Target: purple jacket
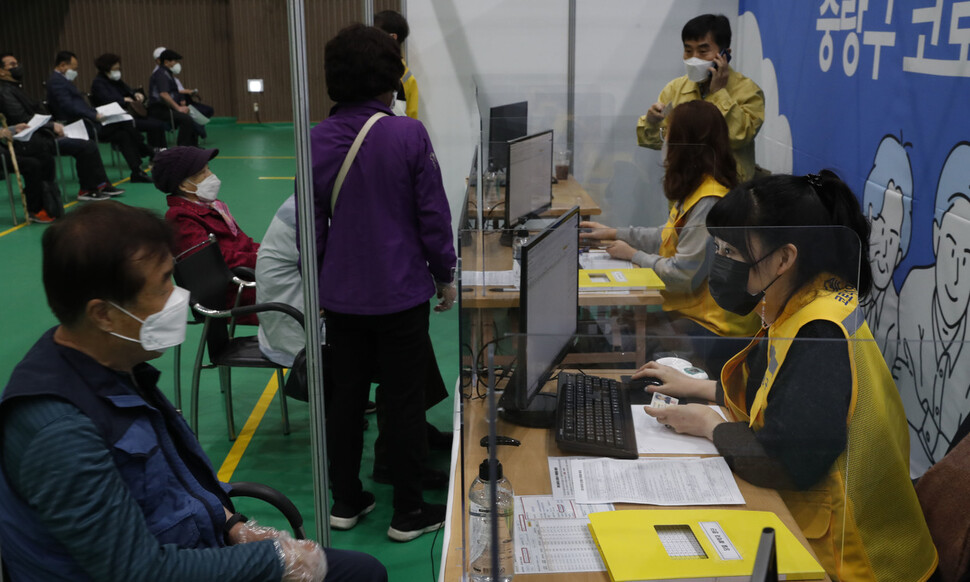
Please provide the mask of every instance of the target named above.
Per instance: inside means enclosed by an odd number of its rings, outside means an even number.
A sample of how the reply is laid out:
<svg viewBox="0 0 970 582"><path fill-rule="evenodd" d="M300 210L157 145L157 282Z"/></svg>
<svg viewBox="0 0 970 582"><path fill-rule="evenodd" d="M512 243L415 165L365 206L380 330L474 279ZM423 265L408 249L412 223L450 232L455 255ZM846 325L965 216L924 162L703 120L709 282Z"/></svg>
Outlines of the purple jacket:
<svg viewBox="0 0 970 582"><path fill-rule="evenodd" d="M385 105L374 100L360 103L339 104L332 109L330 117L311 130L312 163L318 257L322 256L319 272L320 303L323 308L340 313L368 315L389 314L409 309L429 300L435 293L434 280L451 283L456 262L449 206L437 161L427 131L419 121L405 117L395 117ZM328 225L331 192L340 168L357 134L367 120L379 110L389 114L371 128L343 184L332 220Z"/></svg>

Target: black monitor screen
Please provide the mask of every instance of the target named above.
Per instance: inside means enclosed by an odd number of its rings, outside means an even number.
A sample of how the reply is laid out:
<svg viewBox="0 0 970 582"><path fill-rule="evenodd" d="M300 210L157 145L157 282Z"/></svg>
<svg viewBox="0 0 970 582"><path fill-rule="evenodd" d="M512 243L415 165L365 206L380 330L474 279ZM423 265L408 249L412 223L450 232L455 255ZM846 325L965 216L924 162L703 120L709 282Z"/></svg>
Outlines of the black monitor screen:
<svg viewBox="0 0 970 582"><path fill-rule="evenodd" d="M552 202L552 186L553 130L543 132L514 140L509 143L509 162L506 186L506 228L511 228L550 207Z"/></svg>
<svg viewBox="0 0 970 582"><path fill-rule="evenodd" d="M521 333L515 369L506 391L512 393L503 396L505 407L512 406L520 410L526 410L534 397L541 389L570 346L577 329L578 289L578 247L579 207L574 207L552 225L536 235L521 250L520 317L519 327Z"/></svg>
<svg viewBox="0 0 970 582"><path fill-rule="evenodd" d="M508 147L508 141L527 135L528 131L528 102L523 101L490 108L488 162L496 170L507 169L509 160Z"/></svg>

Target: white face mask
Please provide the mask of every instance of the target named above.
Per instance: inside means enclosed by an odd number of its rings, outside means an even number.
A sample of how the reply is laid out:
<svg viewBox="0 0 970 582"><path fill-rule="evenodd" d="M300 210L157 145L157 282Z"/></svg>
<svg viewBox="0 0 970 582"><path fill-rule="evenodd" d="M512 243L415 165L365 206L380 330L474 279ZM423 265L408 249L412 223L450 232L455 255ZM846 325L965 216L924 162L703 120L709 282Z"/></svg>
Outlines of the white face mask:
<svg viewBox="0 0 970 582"><path fill-rule="evenodd" d="M76 70L72 69L67 69L64 74L67 80L72 82L77 78L78 74Z"/></svg>
<svg viewBox="0 0 970 582"><path fill-rule="evenodd" d="M113 70L109 72L108 77L113 81L118 81L122 78L121 71L119 70Z"/></svg>
<svg viewBox="0 0 970 582"><path fill-rule="evenodd" d="M179 75L182 69L181 64L177 62L170 68L171 72L175 75Z"/></svg>
<svg viewBox="0 0 970 582"><path fill-rule="evenodd" d="M695 57L693 57L684 61L687 76L689 80L696 83L700 83L708 79L710 75L708 69L713 66L713 61L709 61Z"/></svg>
<svg viewBox="0 0 970 582"><path fill-rule="evenodd" d="M186 332L190 293L186 289L176 286L161 311L150 315L143 320L135 316L115 303L109 303L137 321L142 323L138 340L113 332L108 332L115 336L141 345L144 350L161 353L168 348L184 343Z"/></svg>
<svg viewBox="0 0 970 582"><path fill-rule="evenodd" d="M197 187L194 194L201 200L208 202L212 202L216 200L221 186L221 182L215 174L211 174L199 183L195 183L190 180L187 181Z"/></svg>

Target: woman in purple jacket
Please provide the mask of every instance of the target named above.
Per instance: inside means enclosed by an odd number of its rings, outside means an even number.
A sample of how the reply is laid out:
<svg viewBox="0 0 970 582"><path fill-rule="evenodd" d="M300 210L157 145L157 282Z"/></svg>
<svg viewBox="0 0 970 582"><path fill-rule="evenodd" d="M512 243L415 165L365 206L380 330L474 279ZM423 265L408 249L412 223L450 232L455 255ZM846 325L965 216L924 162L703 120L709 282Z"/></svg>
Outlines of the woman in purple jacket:
<svg viewBox="0 0 970 582"><path fill-rule="evenodd" d="M332 346L334 383L327 424L333 498L330 520L332 528L349 529L374 508L375 496L363 490L359 476L363 440L359 425L375 371L388 395L378 404L391 412L381 434L390 444L394 512L387 535L395 541L408 541L442 526L445 518L445 505L424 503L420 470L428 455L424 411L424 390L428 358L434 357L427 340L430 298L435 295L441 300L435 311L450 309L456 296L453 280L456 261L449 208L437 161L426 130L418 120L393 116L389 105L404 70L397 42L381 30L357 24L344 29L326 44L324 66L329 97L336 103L329 117L311 131L320 302L327 316L327 342ZM369 121L373 121L335 194L338 176L355 140Z"/></svg>

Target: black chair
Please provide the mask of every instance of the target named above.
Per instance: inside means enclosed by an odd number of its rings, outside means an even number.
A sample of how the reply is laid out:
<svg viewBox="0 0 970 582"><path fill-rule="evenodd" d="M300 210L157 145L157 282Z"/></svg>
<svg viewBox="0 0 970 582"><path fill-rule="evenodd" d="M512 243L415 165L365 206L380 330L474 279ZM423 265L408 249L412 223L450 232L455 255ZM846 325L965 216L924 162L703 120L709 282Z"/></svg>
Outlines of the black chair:
<svg viewBox="0 0 970 582"><path fill-rule="evenodd" d="M230 498L243 497L258 499L268 503L281 512L286 519L296 539L306 539L305 530L301 513L288 497L277 490L264 484L252 482L233 482L229 484L231 488L228 494Z"/></svg>
<svg viewBox="0 0 970 582"><path fill-rule="evenodd" d="M234 318L267 311L276 311L288 314L303 325L303 314L291 306L281 303L269 303L231 307L227 306L226 292L230 285L237 285L240 295L244 288L254 286L254 282L242 280L228 268L213 236L191 253L176 260L174 274L176 283L190 291L190 302L196 319L202 322L203 328L194 364L191 390L192 408L189 426L198 434L199 387L201 371L204 367L219 369L220 384L224 394L229 441L236 440L233 413L230 368L237 367L276 369L284 434L290 434L286 399L283 393L283 367L265 358L260 351L257 336L234 337ZM205 366L202 361L207 348L210 364ZM180 395L176 394L176 408L180 402Z"/></svg>

